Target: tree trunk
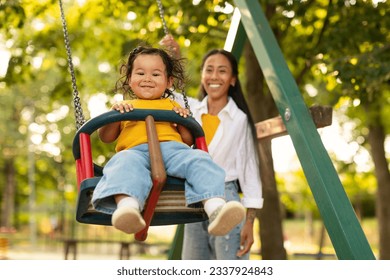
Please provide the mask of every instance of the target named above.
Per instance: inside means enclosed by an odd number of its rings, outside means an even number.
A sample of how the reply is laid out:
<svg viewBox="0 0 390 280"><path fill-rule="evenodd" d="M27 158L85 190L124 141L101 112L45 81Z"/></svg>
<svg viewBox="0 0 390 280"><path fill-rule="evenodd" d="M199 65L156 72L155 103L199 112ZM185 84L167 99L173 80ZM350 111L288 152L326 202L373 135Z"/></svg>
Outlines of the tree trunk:
<svg viewBox="0 0 390 280"><path fill-rule="evenodd" d="M262 259L267 260L277 259L278 260L285 260L287 257L283 242L282 217L281 213L279 195L277 189L274 170L271 146L271 141L263 141L259 143L260 159L260 173L263 187L264 207L258 213L258 217L260 221L260 234ZM272 97L265 85L263 75L251 46L247 43L244 50L246 71L246 89L248 104L255 123L270 118L275 117L278 113Z"/></svg>
<svg viewBox="0 0 390 280"><path fill-rule="evenodd" d="M384 127L378 114L374 113L380 112L380 110L375 110L376 112L371 112L371 115L376 115L373 120L368 126L369 130L368 139L371 149L371 154L375 167L375 173L377 181L377 191L376 212L379 230L379 258L383 260L390 260L390 207L389 203L390 199L390 175L384 147L385 135ZM371 110L376 106L370 106Z"/></svg>
<svg viewBox="0 0 390 280"><path fill-rule="evenodd" d="M13 158L9 158L4 160L4 168L3 170L4 174L4 178L6 178L6 181L4 185L4 190L2 199L1 216L1 220L0 227L5 227L3 228L9 229L13 227L13 221L12 221L14 213L15 189L15 171L14 162Z"/></svg>
<svg viewBox="0 0 390 280"><path fill-rule="evenodd" d="M273 163L271 145L271 141L265 141L259 144L260 152L260 169L263 187L264 207L259 211L260 231L261 248L262 260L287 260L287 254L284 245L284 241L282 225L282 217L280 205L279 194L277 188Z"/></svg>

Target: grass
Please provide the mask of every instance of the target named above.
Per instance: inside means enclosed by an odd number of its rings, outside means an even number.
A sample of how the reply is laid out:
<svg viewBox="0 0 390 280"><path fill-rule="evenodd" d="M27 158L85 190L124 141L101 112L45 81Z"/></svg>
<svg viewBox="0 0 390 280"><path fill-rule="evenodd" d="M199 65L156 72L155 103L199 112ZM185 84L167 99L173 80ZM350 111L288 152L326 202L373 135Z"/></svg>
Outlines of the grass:
<svg viewBox="0 0 390 280"><path fill-rule="evenodd" d="M321 233L323 225L322 221L316 220L311 224L302 220L286 220L283 225L285 236L285 247L289 255L293 258L300 258L300 256L311 256L314 260L316 254L320 253L325 254L324 259L337 259L334 248L325 229L325 232L320 251L321 237ZM376 254L378 250L378 233L376 219L366 219L361 222L362 229L373 252Z"/></svg>

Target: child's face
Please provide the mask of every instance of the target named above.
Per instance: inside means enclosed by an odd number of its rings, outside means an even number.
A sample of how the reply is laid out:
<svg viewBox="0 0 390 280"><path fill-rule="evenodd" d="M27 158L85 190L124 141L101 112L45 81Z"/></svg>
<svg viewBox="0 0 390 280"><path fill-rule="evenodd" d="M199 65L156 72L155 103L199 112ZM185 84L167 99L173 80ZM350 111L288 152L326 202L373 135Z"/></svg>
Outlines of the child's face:
<svg viewBox="0 0 390 280"><path fill-rule="evenodd" d="M209 97L214 99L225 98L227 97L230 85L234 85L236 81L236 78L233 74L231 65L227 57L222 54L214 54L207 58L202 69L201 82Z"/></svg>
<svg viewBox="0 0 390 280"><path fill-rule="evenodd" d="M137 56L133 63L133 67L129 81L129 85L131 89L138 98L143 99L157 99L161 97L166 89L171 87L173 82L172 77L168 79L166 72L166 67L162 59L159 55L152 55L142 54Z"/></svg>

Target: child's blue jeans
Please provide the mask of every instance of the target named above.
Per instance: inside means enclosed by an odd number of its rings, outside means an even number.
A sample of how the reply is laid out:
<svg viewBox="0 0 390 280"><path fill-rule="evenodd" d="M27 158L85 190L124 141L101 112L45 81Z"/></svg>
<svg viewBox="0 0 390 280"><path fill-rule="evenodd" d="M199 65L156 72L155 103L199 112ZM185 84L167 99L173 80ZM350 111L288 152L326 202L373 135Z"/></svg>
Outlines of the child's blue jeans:
<svg viewBox="0 0 390 280"><path fill-rule="evenodd" d="M142 210L152 186L149 155L147 144L141 144L130 149L121 151L114 155L107 163L103 171L103 176L97 185L93 193L92 202L96 210L112 215L116 208L114 196L118 194L124 194L136 198L138 201ZM172 141L160 143L161 150L167 174L174 177L185 178L185 195L187 205L202 201L209 198L216 197L220 197L224 198L224 187L225 171L212 161L211 157L207 152L197 149L193 149L184 144Z"/></svg>

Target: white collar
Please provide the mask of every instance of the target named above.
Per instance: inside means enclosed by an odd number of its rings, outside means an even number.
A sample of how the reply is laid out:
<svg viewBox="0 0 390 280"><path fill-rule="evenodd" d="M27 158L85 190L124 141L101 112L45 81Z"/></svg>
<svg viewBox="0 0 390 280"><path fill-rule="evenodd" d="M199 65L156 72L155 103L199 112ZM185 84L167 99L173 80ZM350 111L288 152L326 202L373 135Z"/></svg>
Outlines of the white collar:
<svg viewBox="0 0 390 280"><path fill-rule="evenodd" d="M239 111L240 110L236 104L230 96L228 98L228 102L224 107L218 114L219 117L227 116L233 119ZM199 115L206 114L208 113L208 108L207 104L208 96L207 96L198 104L200 105L196 106L196 109L199 110Z"/></svg>

